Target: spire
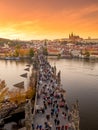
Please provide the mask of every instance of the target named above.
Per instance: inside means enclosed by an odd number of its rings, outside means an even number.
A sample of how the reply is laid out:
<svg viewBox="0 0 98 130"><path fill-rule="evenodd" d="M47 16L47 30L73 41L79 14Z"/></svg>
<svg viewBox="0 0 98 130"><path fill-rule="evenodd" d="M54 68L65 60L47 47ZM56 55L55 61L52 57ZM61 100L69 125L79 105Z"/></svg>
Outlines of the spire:
<svg viewBox="0 0 98 130"><path fill-rule="evenodd" d="M71 37L73 37L73 31L71 34Z"/></svg>

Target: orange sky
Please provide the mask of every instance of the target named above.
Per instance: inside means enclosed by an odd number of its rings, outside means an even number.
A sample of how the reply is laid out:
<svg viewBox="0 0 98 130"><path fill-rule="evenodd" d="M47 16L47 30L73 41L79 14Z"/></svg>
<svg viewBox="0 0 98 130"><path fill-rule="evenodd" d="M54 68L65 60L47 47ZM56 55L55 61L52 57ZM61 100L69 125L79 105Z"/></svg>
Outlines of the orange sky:
<svg viewBox="0 0 98 130"><path fill-rule="evenodd" d="M98 38L98 0L0 0L0 37L3 37L13 39L23 39L27 40L32 39L44 39L46 38L51 39L68 37L69 33L74 32L75 34L79 34L81 37L88 38L89 35L93 38Z"/></svg>

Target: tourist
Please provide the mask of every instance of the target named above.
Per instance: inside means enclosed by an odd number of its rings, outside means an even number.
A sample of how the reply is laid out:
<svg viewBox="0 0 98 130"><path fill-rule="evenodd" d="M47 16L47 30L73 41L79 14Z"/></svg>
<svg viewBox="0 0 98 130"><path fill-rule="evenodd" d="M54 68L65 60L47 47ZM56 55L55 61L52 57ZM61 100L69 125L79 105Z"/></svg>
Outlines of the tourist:
<svg viewBox="0 0 98 130"><path fill-rule="evenodd" d="M66 119L66 113L64 113L64 119Z"/></svg>
<svg viewBox="0 0 98 130"><path fill-rule="evenodd" d="M51 111L51 117L53 117L54 113L53 115L53 111Z"/></svg>
<svg viewBox="0 0 98 130"><path fill-rule="evenodd" d="M39 130L42 130L42 125L39 125Z"/></svg>
<svg viewBox="0 0 98 130"><path fill-rule="evenodd" d="M68 124L65 125L65 130L68 130Z"/></svg>
<svg viewBox="0 0 98 130"><path fill-rule="evenodd" d="M67 104L65 104L65 109L68 113L68 109L69 109Z"/></svg>
<svg viewBox="0 0 98 130"><path fill-rule="evenodd" d="M54 122L56 126L57 124L57 119L55 117Z"/></svg>
<svg viewBox="0 0 98 130"><path fill-rule="evenodd" d="M62 112L62 116L64 119L64 114L66 113Z"/></svg>
<svg viewBox="0 0 98 130"><path fill-rule="evenodd" d="M64 125L62 125L61 130L64 130Z"/></svg>
<svg viewBox="0 0 98 130"><path fill-rule="evenodd" d="M60 125L60 120L58 118L57 123L57 125Z"/></svg>
<svg viewBox="0 0 98 130"><path fill-rule="evenodd" d="M34 130L34 124L32 124L32 130Z"/></svg>
<svg viewBox="0 0 98 130"><path fill-rule="evenodd" d="M56 130L60 130L60 126L56 126Z"/></svg>
<svg viewBox="0 0 98 130"><path fill-rule="evenodd" d="M36 130L40 129L39 128L39 125L37 123L36 128Z"/></svg>
<svg viewBox="0 0 98 130"><path fill-rule="evenodd" d="M50 115L48 115L50 114L46 115L46 118L49 122L50 118Z"/></svg>

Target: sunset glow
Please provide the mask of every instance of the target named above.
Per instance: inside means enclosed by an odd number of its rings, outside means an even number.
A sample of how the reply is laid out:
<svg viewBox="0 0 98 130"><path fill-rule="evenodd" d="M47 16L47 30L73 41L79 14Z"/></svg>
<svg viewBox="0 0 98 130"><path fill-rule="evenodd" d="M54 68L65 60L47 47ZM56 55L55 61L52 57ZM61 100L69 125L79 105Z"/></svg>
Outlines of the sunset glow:
<svg viewBox="0 0 98 130"><path fill-rule="evenodd" d="M89 35L93 38L98 38L98 0L49 0L0 0L0 37L12 39L22 39L26 40L35 39L44 39L46 38L51 39L68 37L69 33L74 32L74 33L79 35L84 38L88 38Z"/></svg>

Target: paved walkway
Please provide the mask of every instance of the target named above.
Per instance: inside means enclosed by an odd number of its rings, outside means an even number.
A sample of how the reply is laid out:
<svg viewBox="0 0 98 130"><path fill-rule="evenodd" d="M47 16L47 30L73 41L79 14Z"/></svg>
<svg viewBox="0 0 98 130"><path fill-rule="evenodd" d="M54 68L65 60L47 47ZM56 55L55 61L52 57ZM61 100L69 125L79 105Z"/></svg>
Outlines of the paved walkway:
<svg viewBox="0 0 98 130"><path fill-rule="evenodd" d="M39 72L39 79L37 91L37 100L36 109L36 113L34 117L34 130L76 130L74 124L72 120L71 112L70 112L64 95L64 91L62 91L62 87L61 89L59 85L58 87L56 76L54 75L54 71L53 69L47 61L43 56L44 55L40 55L39 58L40 67Z"/></svg>

